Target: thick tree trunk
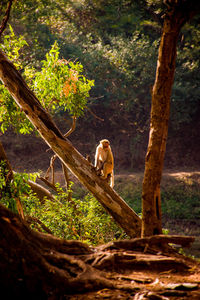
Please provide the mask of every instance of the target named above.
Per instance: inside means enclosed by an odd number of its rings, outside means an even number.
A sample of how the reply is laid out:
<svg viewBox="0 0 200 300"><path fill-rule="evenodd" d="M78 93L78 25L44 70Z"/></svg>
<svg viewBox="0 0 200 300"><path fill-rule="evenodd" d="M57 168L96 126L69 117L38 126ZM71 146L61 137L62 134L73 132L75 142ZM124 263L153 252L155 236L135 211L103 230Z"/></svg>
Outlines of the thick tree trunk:
<svg viewBox="0 0 200 300"><path fill-rule="evenodd" d="M24 111L26 115L46 142L57 155L60 159L80 181L97 199L111 215L114 219L124 230L130 237L139 236L141 231L141 220L138 216L125 202L107 183L97 176L93 167L72 145L69 140L65 139L54 123L51 117L42 107L38 100L33 93L28 87L19 73L12 64L6 57L4 53L0 50L0 78L11 94L20 108Z"/></svg>
<svg viewBox="0 0 200 300"><path fill-rule="evenodd" d="M194 1L176 1L174 0L169 3L168 11L165 16L162 35L159 50L157 66L156 77L152 92L152 97L151 116L149 140L145 163L145 169L143 182L142 203L142 236L148 236L162 233L161 214L161 205L160 186L167 138L168 132L168 124L170 112L170 100L172 87L174 79L176 56L176 50L177 42L180 30L183 25L192 15L191 6L194 10Z"/></svg>

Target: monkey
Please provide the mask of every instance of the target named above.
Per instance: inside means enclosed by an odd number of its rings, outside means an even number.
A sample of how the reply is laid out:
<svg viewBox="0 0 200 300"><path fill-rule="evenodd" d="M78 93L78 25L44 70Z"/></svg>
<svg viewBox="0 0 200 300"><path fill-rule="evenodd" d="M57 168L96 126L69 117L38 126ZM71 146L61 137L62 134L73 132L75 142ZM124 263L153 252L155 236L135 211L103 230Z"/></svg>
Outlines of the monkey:
<svg viewBox="0 0 200 300"><path fill-rule="evenodd" d="M105 139L104 139L100 141L99 144L96 149L95 158L95 168L97 172L97 175L100 175L102 179L107 179L107 180L112 188L113 188L114 184L114 170L113 172L114 166L114 160L109 140Z"/></svg>

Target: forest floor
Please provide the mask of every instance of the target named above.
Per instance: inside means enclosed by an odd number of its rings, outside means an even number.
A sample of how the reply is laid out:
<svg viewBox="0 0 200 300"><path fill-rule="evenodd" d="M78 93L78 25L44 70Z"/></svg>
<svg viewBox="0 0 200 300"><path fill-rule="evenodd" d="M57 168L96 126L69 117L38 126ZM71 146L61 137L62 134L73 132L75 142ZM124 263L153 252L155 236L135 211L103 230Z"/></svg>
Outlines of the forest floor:
<svg viewBox="0 0 200 300"><path fill-rule="evenodd" d="M186 300L184 299L199 300L200 298L200 269L197 268L195 274L194 272L188 273L179 272L173 273L173 270L168 272L150 271L138 271L132 272L128 274L121 274L120 278L127 282L132 283L135 287L135 291L119 289L110 289L106 288L98 291L94 291L78 295L70 295L65 297L64 299L77 300L109 299L116 300L116 299L131 300L174 300ZM116 274L112 273L114 274L109 274L109 276L115 278ZM117 280L114 281L117 283Z"/></svg>

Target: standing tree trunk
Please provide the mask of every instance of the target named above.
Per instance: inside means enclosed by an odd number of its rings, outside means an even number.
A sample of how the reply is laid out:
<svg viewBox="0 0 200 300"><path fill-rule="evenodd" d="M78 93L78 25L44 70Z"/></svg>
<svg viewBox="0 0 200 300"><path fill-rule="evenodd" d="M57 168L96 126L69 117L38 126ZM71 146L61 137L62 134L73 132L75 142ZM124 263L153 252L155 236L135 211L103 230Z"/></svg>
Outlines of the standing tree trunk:
<svg viewBox="0 0 200 300"><path fill-rule="evenodd" d="M11 94L20 108L24 111L26 115L35 127L45 141L58 156L64 165L66 165L79 180L95 197L103 206L114 219L124 230L130 237L140 236L141 230L141 220L138 215L134 212L118 194L110 187L106 181L97 176L93 166L83 157L61 133L54 123L51 117L42 107L40 103L33 93L28 87L23 79L12 63L7 59L4 53L0 49L0 78Z"/></svg>
<svg viewBox="0 0 200 300"><path fill-rule="evenodd" d="M153 87L152 95L151 118L149 140L145 163L145 169L143 182L142 201L142 236L148 236L162 233L161 214L161 205L160 186L167 138L168 132L168 124L170 112L170 100L172 87L174 79L176 56L176 50L177 42L180 30L184 23L192 17L195 12L196 5L195 1L172 0L164 2L168 4L168 9L164 19L163 30L159 50L155 83Z"/></svg>

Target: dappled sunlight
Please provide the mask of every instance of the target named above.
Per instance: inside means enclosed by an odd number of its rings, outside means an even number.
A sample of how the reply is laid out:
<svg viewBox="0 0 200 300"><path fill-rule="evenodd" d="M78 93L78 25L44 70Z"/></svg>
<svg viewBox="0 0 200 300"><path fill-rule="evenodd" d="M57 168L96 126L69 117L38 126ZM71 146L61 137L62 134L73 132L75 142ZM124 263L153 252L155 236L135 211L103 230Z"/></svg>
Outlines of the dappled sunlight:
<svg viewBox="0 0 200 300"><path fill-rule="evenodd" d="M182 177L182 178L190 176L199 175L200 175L200 170L199 172L197 171L193 172L180 172L166 173L170 176L177 177Z"/></svg>
<svg viewBox="0 0 200 300"><path fill-rule="evenodd" d="M200 171L192 171L194 172L190 171L188 172L178 171L180 172L164 173L162 174L165 175L166 175L179 181L182 181L188 185L191 185L195 183L193 182L198 182L199 184L200 180Z"/></svg>

